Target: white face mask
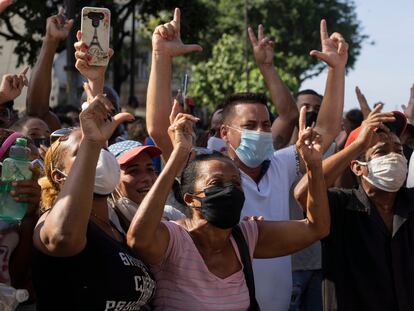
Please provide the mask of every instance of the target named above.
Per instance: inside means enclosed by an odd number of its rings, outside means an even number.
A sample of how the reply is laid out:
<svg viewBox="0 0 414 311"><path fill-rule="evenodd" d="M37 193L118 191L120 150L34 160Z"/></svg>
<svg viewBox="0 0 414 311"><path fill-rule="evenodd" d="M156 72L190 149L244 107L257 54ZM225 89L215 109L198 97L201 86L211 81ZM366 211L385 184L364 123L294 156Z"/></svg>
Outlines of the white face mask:
<svg viewBox="0 0 414 311"><path fill-rule="evenodd" d="M100 153L96 168L95 180L94 185L94 193L102 195L107 195L113 192L118 184L120 180L120 167L114 155L110 152L104 149L102 149Z"/></svg>
<svg viewBox="0 0 414 311"><path fill-rule="evenodd" d="M406 178L408 169L407 166L407 161L405 157L399 154L395 153L390 153L380 157L374 158L367 162L362 162L358 161L358 163L362 165L366 165L368 169L368 176L362 176L364 179L377 188L387 192L397 192L402 186Z"/></svg>
<svg viewBox="0 0 414 311"><path fill-rule="evenodd" d="M138 209L139 205L134 202L128 198L126 197L121 197L114 201L117 208L130 223L135 215L135 214Z"/></svg>
<svg viewBox="0 0 414 311"><path fill-rule="evenodd" d="M225 141L220 138L212 136L212 137L209 138L207 144L207 148L211 150L216 151L223 153L226 153L227 151L227 146L225 142Z"/></svg>

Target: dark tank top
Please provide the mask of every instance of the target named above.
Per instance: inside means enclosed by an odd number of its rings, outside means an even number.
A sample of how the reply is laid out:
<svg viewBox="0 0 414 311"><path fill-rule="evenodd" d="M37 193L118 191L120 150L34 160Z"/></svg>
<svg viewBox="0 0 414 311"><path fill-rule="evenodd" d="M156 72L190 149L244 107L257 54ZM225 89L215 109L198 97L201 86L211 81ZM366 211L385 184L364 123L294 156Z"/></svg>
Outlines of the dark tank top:
<svg viewBox="0 0 414 311"><path fill-rule="evenodd" d="M119 311L134 310L149 310L148 303L153 297L155 290L155 282L148 269L140 260L136 259L126 244L118 241L109 236L93 222L89 222L87 234L87 243L85 248L77 255L70 257L55 257L47 255L35 249L33 264L33 278L37 299L37 311L61 310L82 311L104 310L108 311L115 310Z"/></svg>

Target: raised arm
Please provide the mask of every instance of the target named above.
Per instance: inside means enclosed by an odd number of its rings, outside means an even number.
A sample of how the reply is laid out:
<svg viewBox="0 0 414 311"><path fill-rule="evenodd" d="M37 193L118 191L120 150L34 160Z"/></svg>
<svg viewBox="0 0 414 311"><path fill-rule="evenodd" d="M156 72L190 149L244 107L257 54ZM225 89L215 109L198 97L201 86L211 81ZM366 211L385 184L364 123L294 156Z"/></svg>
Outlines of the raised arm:
<svg viewBox="0 0 414 311"><path fill-rule="evenodd" d="M172 21L163 25L158 26L155 30L152 37L152 62L147 94L146 119L148 132L150 136L162 151L162 157L166 163L173 149L171 142L166 137L169 125L169 121L168 116L172 108L171 87L172 63L173 58L190 52L202 50L201 46L192 44L183 44L180 34L180 11L177 7L174 13L174 17Z"/></svg>
<svg viewBox="0 0 414 311"><path fill-rule="evenodd" d="M298 120L299 113L293 97L292 96L289 90L279 76L274 66L273 60L274 58L274 43L269 38L264 36L264 30L262 25L259 25L258 30L258 35L257 39L251 27L248 28L249 37L252 45L255 58L257 64L263 77L270 94L271 100L276 109L278 116L272 125L272 133L274 148L279 150L288 144Z"/></svg>
<svg viewBox="0 0 414 311"><path fill-rule="evenodd" d="M299 129L299 138L296 144L297 149L306 164L307 172L305 176L309 183L308 198L306 203L307 211L306 219L295 221L258 221L259 236L254 255L255 258L266 258L282 256L295 252L328 235L330 226L330 217L326 187L322 171L322 156L320 140L320 135L311 128L305 128L306 112L306 108L302 107L300 114Z"/></svg>
<svg viewBox="0 0 414 311"><path fill-rule="evenodd" d="M98 95L80 115L82 139L74 161L53 207L41 217L36 227L34 235L34 243L37 248L50 255L63 257L72 256L83 250L86 244L86 234L93 201L93 191L96 166L101 148L105 145L118 125L123 122L132 120L133 116L127 113L121 113L114 116L111 121L107 118L113 109L113 105L102 95Z"/></svg>
<svg viewBox="0 0 414 311"><path fill-rule="evenodd" d="M382 107L381 105L378 105L361 124L361 129L358 137L352 144L323 161L323 173L326 184L328 188L333 186L335 181L343 172L347 166L349 166L351 161L358 158L361 153L371 146L375 144L377 138L376 137L375 129L380 128L387 132L390 130L382 124L385 122L391 122L396 121L391 112L385 113L379 113ZM302 178L295 188L294 193L296 200L298 200L302 207L306 207L305 202L307 201L308 191L308 180Z"/></svg>
<svg viewBox="0 0 414 311"><path fill-rule="evenodd" d="M22 91L24 86L28 86L28 82L26 74L29 68L30 67L26 67L21 73L17 74L5 74L2 79L0 86L0 105L8 103L13 101L20 95Z"/></svg>
<svg viewBox="0 0 414 311"><path fill-rule="evenodd" d="M348 56L348 46L341 34L335 32L329 37L325 20L321 20L320 31L322 51L311 50L310 55L315 57L325 62L329 67L324 96L316 123L315 130L322 135L322 153L326 151L338 135L341 129L344 101L345 68Z"/></svg>
<svg viewBox="0 0 414 311"><path fill-rule="evenodd" d="M49 110L49 102L51 89L52 71L54 56L60 42L66 39L73 25L73 20L67 20L61 11L58 15L52 16L47 19L46 32L37 61L32 71L27 93L26 106L27 115L40 118L47 123L51 131L56 130L60 128L60 122L56 115Z"/></svg>
<svg viewBox="0 0 414 311"><path fill-rule="evenodd" d="M355 90L358 102L364 118L365 119L367 118L371 111L371 109L369 106L365 96L364 95L361 91L357 85L355 89Z"/></svg>
<svg viewBox="0 0 414 311"><path fill-rule="evenodd" d="M410 90L410 97L407 106L403 105L402 106L403 111L409 123L414 125L414 84L413 84Z"/></svg>
<svg viewBox="0 0 414 311"><path fill-rule="evenodd" d="M170 157L161 173L147 195L145 197L132 221L128 231L127 238L128 245L132 248L138 257L148 264L157 264L162 260L166 252L169 242L169 234L167 229L161 222L162 217L166 200L172 188L176 176L178 176L186 164L192 148L192 124L198 120L193 116L176 112L179 104L175 101L173 110L170 116L171 124L168 130L173 147Z"/></svg>
<svg viewBox="0 0 414 311"><path fill-rule="evenodd" d="M89 92L86 93L89 95L89 100L95 96L103 93L104 86L105 82L105 77L107 66L96 66L88 64L90 60L90 56L88 53L87 45L82 40L82 35L81 31L77 31L76 37L78 41L74 44L76 61L75 66L77 69L87 80ZM112 49L108 49L108 55L109 59L113 56L114 52Z"/></svg>

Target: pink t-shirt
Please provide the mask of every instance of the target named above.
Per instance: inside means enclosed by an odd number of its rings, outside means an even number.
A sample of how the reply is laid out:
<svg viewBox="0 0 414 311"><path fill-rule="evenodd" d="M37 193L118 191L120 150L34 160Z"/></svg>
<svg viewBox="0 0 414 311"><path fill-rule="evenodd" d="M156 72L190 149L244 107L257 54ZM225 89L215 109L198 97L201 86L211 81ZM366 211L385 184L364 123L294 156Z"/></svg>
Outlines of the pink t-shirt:
<svg viewBox="0 0 414 311"><path fill-rule="evenodd" d="M153 303L156 310L207 310L211 311L218 310L247 310L250 303L249 292L244 278L243 267L236 242L231 236L231 242L239 260L242 266L241 270L224 279L218 277L209 271L201 255L198 251L192 239L186 230L175 222L163 222L169 230L170 240L163 262L159 265L150 266L156 280L157 288ZM250 255L252 259L258 236L258 229L255 221L244 221L239 224L249 247Z"/></svg>

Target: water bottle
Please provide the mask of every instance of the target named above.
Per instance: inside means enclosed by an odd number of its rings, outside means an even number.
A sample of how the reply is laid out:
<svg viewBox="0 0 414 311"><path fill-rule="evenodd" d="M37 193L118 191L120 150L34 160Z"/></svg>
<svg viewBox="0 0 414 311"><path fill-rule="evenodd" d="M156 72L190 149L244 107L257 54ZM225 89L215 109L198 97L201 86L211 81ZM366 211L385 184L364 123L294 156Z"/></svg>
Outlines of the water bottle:
<svg viewBox="0 0 414 311"><path fill-rule="evenodd" d="M10 223L13 223L21 220L25 215L27 208L27 203L22 203L16 202L10 194L10 190L13 190L11 183L15 181L32 179L32 172L30 169L31 165L29 158L31 150L27 146L27 140L24 138L17 138L15 144L10 148L9 157L3 161L1 179L2 183L0 186L0 220Z"/></svg>
<svg viewBox="0 0 414 311"><path fill-rule="evenodd" d="M11 311L15 310L19 303L26 301L29 297L29 294L27 290L21 289L16 289L12 287L2 283L0 283L0 310L5 311Z"/></svg>

